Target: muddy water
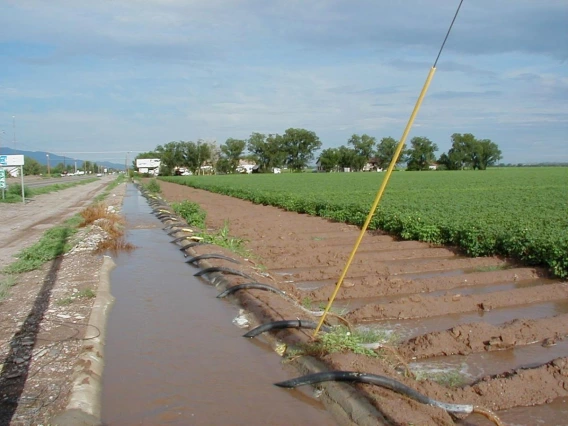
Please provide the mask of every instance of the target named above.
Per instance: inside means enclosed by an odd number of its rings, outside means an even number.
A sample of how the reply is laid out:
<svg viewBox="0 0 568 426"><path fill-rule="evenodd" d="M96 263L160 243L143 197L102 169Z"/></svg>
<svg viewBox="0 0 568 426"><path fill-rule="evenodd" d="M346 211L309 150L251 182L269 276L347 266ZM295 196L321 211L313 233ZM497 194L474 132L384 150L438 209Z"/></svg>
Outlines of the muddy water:
<svg viewBox="0 0 568 426"><path fill-rule="evenodd" d="M497 413L500 419L508 426L568 426L568 398L558 398L550 403L545 405L530 407L522 407L501 411ZM480 415L476 414L470 416L464 421L455 423L461 426L494 426L494 423Z"/></svg>
<svg viewBox="0 0 568 426"><path fill-rule="evenodd" d="M475 353L464 356L457 355L442 357L434 357L424 361L409 364L410 369L414 372L430 372L434 373L457 372L464 378L464 382L470 383L488 375L493 375L519 368L529 368L541 365L558 358L568 356L568 340L563 340L552 346L544 347L540 344L521 346L506 350L487 352Z"/></svg>
<svg viewBox="0 0 568 426"><path fill-rule="evenodd" d="M431 332L446 330L460 324L479 322L485 322L494 325L498 325L516 319L537 319L550 317L561 314L568 313L568 300L560 300L558 301L532 304L510 308L500 308L487 312L479 310L473 313L455 314L436 317L404 320L391 320L367 323L364 325L368 328L380 328L394 331L402 339L407 339Z"/></svg>
<svg viewBox="0 0 568 426"><path fill-rule="evenodd" d="M186 264L177 246L168 242L173 239L161 230L162 224L151 216L145 200L130 185L124 204L124 212L129 223L128 241L137 246L136 251L116 257L117 268L111 274L112 292L116 300L109 317L102 399L103 422L107 425L208 425L213 424L250 425L335 424L320 402L312 397L309 390L289 391L275 387L272 383L297 376L296 371L281 364L279 357L265 346L253 343L241 336L245 332L231 323L239 311L238 306L216 299L217 289L191 276L197 270Z"/></svg>

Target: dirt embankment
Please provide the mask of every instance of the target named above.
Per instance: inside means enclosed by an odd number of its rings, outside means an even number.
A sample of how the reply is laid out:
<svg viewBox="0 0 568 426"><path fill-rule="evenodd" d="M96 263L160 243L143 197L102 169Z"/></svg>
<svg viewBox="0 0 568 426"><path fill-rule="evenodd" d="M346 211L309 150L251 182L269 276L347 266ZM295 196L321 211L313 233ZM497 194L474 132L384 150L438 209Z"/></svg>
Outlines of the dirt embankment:
<svg viewBox="0 0 568 426"><path fill-rule="evenodd" d="M514 350L530 345L546 350L566 338L568 327L568 287L566 283L547 278L543 270L509 263L505 258L465 258L456 249L409 241L398 241L379 232L370 232L365 238L338 296L340 305L349 312L343 313L355 327L389 328L395 326L394 332L420 326L422 331L414 338L400 341L379 359L351 354L332 354L324 357L330 368L386 375L394 378L433 398L447 402L479 405L495 410L549 403L556 398L568 396L568 353L551 350L548 361L526 368L515 365ZM161 182L163 197L170 202L190 199L207 210L207 226L218 229L229 223L230 234L247 240L247 246L255 255L243 269L259 281L276 286L294 296L298 302L315 306L327 300L360 231L355 227L248 202L183 186ZM485 376L477 382L463 378L467 385L460 386L439 384L432 379L419 382L400 372L407 370L409 363L435 356L464 355L463 363L468 364L467 354L495 352L510 353L510 363L501 373ZM449 415L441 410L406 399L390 391L367 385L357 385L392 424L453 425ZM272 306L260 313L267 318L280 319L306 318L306 313L275 295L253 290L250 297ZM197 248L197 253L220 252L217 247L204 246ZM211 264L235 267L222 260L210 259ZM251 281L233 276L228 279L235 284ZM279 332L276 337L287 337L288 332Z"/></svg>
<svg viewBox="0 0 568 426"><path fill-rule="evenodd" d="M66 407L71 389L74 369L84 344L88 344L88 339L97 336L98 332L87 325L99 281L99 273L103 260L103 255L92 253L101 237L102 230L83 228L67 242L75 247L67 254L48 262L37 270L17 275L8 295L0 304L0 425L34 425L47 424L54 414L60 412ZM45 231L84 209L104 190L111 180L106 179L57 192L38 196L26 204L2 204L0 219L4 237L0 245L0 259L3 266L12 262L15 254L38 241ZM105 202L119 211L126 185L121 185L111 192Z"/></svg>

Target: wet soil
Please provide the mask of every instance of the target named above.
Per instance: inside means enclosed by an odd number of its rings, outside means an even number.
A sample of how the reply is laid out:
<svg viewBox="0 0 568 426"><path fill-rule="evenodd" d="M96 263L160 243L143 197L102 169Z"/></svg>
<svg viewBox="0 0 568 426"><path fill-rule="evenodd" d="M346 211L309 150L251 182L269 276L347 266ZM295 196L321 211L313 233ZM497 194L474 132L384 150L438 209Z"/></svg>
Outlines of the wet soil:
<svg viewBox="0 0 568 426"><path fill-rule="evenodd" d="M508 423L521 425L544 424L566 425L565 407L560 403L568 397L568 353L564 344L558 345L568 336L568 316L562 306L567 303L568 283L548 278L543 270L511 263L501 258L466 258L456 249L417 242L399 241L380 232L368 232L339 294L342 303L357 300L345 316L356 327L404 321L409 328L419 329L423 321L432 324L418 335L392 343L388 350L379 350L381 358L373 358L347 353L327 355L322 358L331 369L352 370L392 377L435 399L447 402L478 405L494 410ZM251 253L239 268L259 281L277 286L301 302L318 303L327 300L359 233L356 227L278 209L161 181L162 195L169 202L189 200L199 203L207 212L207 226L218 230L228 223L231 235L245 239ZM449 425L455 422L445 411L418 403L387 390L367 385L356 385L357 389L369 398L391 424ZM465 385L455 385L431 376L419 381L408 372L409 363L434 357L461 356L466 366L472 354L494 353L502 352L501 369L496 371L489 358L473 357L480 379ZM276 295L250 290L244 306L266 318L278 319L310 318L305 312ZM513 355L515 349L533 345L551 347L556 344L557 349L538 357L539 362L519 367ZM223 252L216 248L200 245L196 253ZM487 424L471 415L465 421L469 424ZM210 264L235 267L221 260L210 259ZM233 284L251 281L240 277L230 277ZM291 332L278 332L276 338L291 338ZM448 369L446 379L456 372ZM460 322L458 318L467 318L468 322ZM530 411L533 406L547 407L537 409ZM506 361L509 352L511 361Z"/></svg>

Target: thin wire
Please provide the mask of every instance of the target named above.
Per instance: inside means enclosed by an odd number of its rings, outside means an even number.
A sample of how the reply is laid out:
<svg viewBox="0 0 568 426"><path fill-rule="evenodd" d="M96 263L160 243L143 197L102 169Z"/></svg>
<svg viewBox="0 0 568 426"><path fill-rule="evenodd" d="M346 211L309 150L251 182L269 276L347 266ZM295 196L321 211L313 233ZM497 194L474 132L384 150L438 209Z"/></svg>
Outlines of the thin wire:
<svg viewBox="0 0 568 426"><path fill-rule="evenodd" d="M446 42L453 27L453 26L463 2L463 0L461 0L456 11L445 37L439 51L435 61L432 68L436 68L436 66L441 54Z"/></svg>
<svg viewBox="0 0 568 426"><path fill-rule="evenodd" d="M461 0L445 38L435 63L431 68L411 115L409 119L389 165L388 169L365 221L361 229L358 237L341 273L332 294L328 300L328 303L313 334L313 338L317 335L324 322L339 291L366 231L379 204L392 172L400 155L406 139L408 135L425 96L427 92L431 81L436 70L435 66L447 39L463 0Z"/></svg>

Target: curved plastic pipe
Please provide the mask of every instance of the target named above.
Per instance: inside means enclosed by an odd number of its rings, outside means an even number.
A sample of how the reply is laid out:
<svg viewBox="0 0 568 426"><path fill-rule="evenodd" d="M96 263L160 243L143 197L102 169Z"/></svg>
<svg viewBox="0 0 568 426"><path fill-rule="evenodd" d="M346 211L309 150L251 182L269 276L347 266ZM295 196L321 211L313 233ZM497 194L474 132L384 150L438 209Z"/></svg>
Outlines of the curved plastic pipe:
<svg viewBox="0 0 568 426"><path fill-rule="evenodd" d="M277 386L287 388L294 388L302 385L315 384L327 381L338 381L355 382L371 384L386 388L409 397L421 403L438 407L452 413L471 414L474 409L473 405L444 403L430 398L403 384L393 379L383 376L363 373L344 371L333 371L329 372L316 373L281 382L274 384Z"/></svg>
<svg viewBox="0 0 568 426"><path fill-rule="evenodd" d="M166 226L167 227L161 228L165 231L167 231L177 226L178 227L182 226L183 228L184 224L180 222L175 222L171 224Z"/></svg>
<svg viewBox="0 0 568 426"><path fill-rule="evenodd" d="M192 263L197 262L201 260L208 259L220 259L229 261L233 263L240 264L240 262L234 259L224 255L220 254L210 253L212 254L205 254L193 257L185 261L187 263Z"/></svg>
<svg viewBox="0 0 568 426"><path fill-rule="evenodd" d="M242 336L244 337L253 338L267 331L278 329L293 328L300 328L315 329L318 324L312 321L292 320L282 320L280 321L276 321L263 324L251 330ZM329 330L326 326L323 331L327 331Z"/></svg>
<svg viewBox="0 0 568 426"><path fill-rule="evenodd" d="M192 242L180 247L179 251L184 251L187 249L200 245L206 245L211 243L201 242ZM187 257L187 254L186 255Z"/></svg>
<svg viewBox="0 0 568 426"><path fill-rule="evenodd" d="M183 240L186 239L190 238L191 237L187 235L186 237L184 234L184 236L173 239L175 240L170 241L170 243L174 243L174 244Z"/></svg>
<svg viewBox="0 0 568 426"><path fill-rule="evenodd" d="M221 267L212 267L201 270L194 274L194 276L201 276L209 273L216 272L220 272L241 276L248 279L254 280L251 276L243 272L231 268Z"/></svg>
<svg viewBox="0 0 568 426"><path fill-rule="evenodd" d="M286 293L269 285L264 284L256 282L246 283L233 286L224 291L217 296L217 298L224 298L240 290L245 289L253 289L264 290L272 292L278 294L282 296L287 297Z"/></svg>

